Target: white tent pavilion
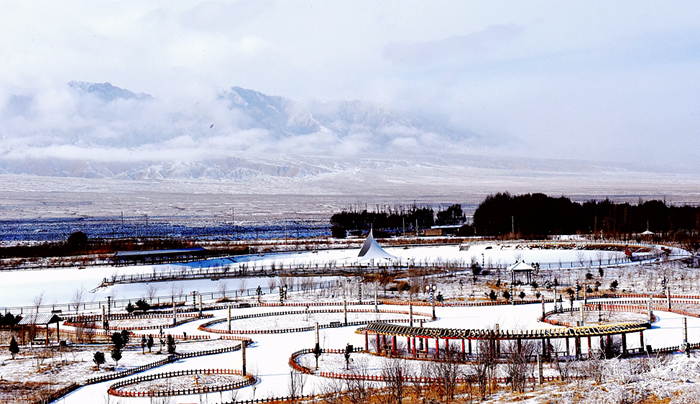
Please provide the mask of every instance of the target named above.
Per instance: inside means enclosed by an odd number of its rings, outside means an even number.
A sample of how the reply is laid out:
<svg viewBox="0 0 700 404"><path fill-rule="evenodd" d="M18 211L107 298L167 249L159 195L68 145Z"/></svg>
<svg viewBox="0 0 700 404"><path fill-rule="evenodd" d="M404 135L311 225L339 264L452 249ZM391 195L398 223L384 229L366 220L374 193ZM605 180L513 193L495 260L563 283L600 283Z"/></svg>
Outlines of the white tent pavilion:
<svg viewBox="0 0 700 404"><path fill-rule="evenodd" d="M524 259L523 261L515 262L517 263L507 268L511 272L512 282L513 284L515 281L516 273L521 272L525 272L527 279L527 284L531 283L531 275L534 270L533 267L525 263Z"/></svg>
<svg viewBox="0 0 700 404"><path fill-rule="evenodd" d="M378 261L383 259L394 260L398 258L386 252L377 242L374 238L372 230L370 230L369 234L362 247L359 253L358 258L358 262L365 262L369 261L373 263L375 259Z"/></svg>

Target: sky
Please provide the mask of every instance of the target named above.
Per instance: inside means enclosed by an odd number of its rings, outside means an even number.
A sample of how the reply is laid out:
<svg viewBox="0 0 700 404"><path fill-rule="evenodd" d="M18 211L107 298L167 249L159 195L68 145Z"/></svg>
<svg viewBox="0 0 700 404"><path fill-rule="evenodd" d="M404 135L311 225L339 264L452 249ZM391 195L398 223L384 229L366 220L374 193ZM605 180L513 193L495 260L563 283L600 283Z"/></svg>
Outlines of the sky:
<svg viewBox="0 0 700 404"><path fill-rule="evenodd" d="M392 110L428 117L496 140L490 152L537 157L641 162L651 166L697 166L696 142L700 129L700 3L692 1L563 1L272 1L258 0L219 2L181 1L60 2L48 1L4 1L0 6L0 55L0 120L0 154L30 145L51 144L54 131L75 128L77 143L87 107L66 88L69 81L106 82L133 92L154 95L162 104L149 114L166 126L171 115L222 114L212 101L232 85L302 101L362 100ZM118 137L149 119L141 108L126 105L103 113L99 119L117 119L121 123L96 136ZM18 96L33 96L31 110L18 120L13 110Z"/></svg>

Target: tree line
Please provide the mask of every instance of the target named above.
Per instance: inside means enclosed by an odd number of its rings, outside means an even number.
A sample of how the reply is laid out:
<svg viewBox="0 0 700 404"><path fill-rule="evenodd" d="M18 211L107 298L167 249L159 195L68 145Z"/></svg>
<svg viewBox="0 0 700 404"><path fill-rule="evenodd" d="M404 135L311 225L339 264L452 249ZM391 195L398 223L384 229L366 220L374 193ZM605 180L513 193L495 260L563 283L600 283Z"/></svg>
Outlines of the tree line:
<svg viewBox="0 0 700 404"><path fill-rule="evenodd" d="M700 207L688 206L670 206L660 200L651 200L634 205L627 203L615 203L606 198L603 202L593 200L582 203L574 202L564 196L556 198L539 193L518 195L514 196L506 192L488 196L476 209L473 223L477 234L488 236L518 235L522 237L539 237L562 234L597 234L602 232L605 236L616 237L642 233L647 230L666 235L696 235L700 229Z"/></svg>
<svg viewBox="0 0 700 404"><path fill-rule="evenodd" d="M365 209L361 211L353 210L344 210L331 216L330 222L331 226L331 232L334 237L343 238L349 233L355 233L359 235L372 228L378 236L384 236L398 234L404 231L413 232L419 229L424 229L436 225L454 225L463 224L465 217L460 204L454 204L437 212L431 207L420 207L415 204L409 207L380 207L373 211Z"/></svg>

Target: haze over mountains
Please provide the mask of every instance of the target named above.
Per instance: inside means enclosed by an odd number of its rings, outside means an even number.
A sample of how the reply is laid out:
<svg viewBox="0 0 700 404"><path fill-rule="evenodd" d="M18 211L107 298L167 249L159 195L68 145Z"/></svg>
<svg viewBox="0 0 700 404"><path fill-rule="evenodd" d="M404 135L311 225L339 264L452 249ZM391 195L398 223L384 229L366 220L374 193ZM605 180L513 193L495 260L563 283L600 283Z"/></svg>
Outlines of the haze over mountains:
<svg viewBox="0 0 700 404"><path fill-rule="evenodd" d="M396 113L361 101L309 102L305 103L235 87L208 99L188 105L126 90L107 83L74 82L53 94L17 95L10 97L2 112L2 149L0 153L0 170L4 173L76 177L136 179L224 179L237 180L259 176L305 176L346 169L363 158L397 159L419 162L432 157L448 157L458 152L488 145L489 141L472 132L448 127L425 118Z"/></svg>
<svg viewBox="0 0 700 404"><path fill-rule="evenodd" d="M266 177L303 177L355 173L378 168L401 172L407 167L421 167L429 177L431 171L451 167L560 172L635 169L630 166L572 161L566 159L554 160L514 157L522 142L515 138L483 136L466 129L453 127L435 118L393 111L362 101L301 102L237 87L195 102L159 99L149 94L137 93L105 83L72 82L52 92L12 95L2 109L0 173L82 178L220 180L241 181Z"/></svg>

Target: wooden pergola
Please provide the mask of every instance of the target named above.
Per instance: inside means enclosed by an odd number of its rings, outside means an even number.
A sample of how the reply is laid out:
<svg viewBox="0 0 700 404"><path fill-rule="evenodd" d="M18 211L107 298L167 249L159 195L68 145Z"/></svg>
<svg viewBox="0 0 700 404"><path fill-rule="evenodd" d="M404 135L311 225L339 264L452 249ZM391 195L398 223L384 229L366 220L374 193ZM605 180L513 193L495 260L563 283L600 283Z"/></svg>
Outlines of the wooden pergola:
<svg viewBox="0 0 700 404"><path fill-rule="evenodd" d="M60 333L59 324L62 320L59 316L53 313L48 313L44 314L34 314L25 316L17 325L22 327L29 326L41 326L45 327L46 331L46 335L45 342L47 346L49 343L49 327L51 323L55 323L56 327L57 337L56 335L57 342L60 346Z"/></svg>

